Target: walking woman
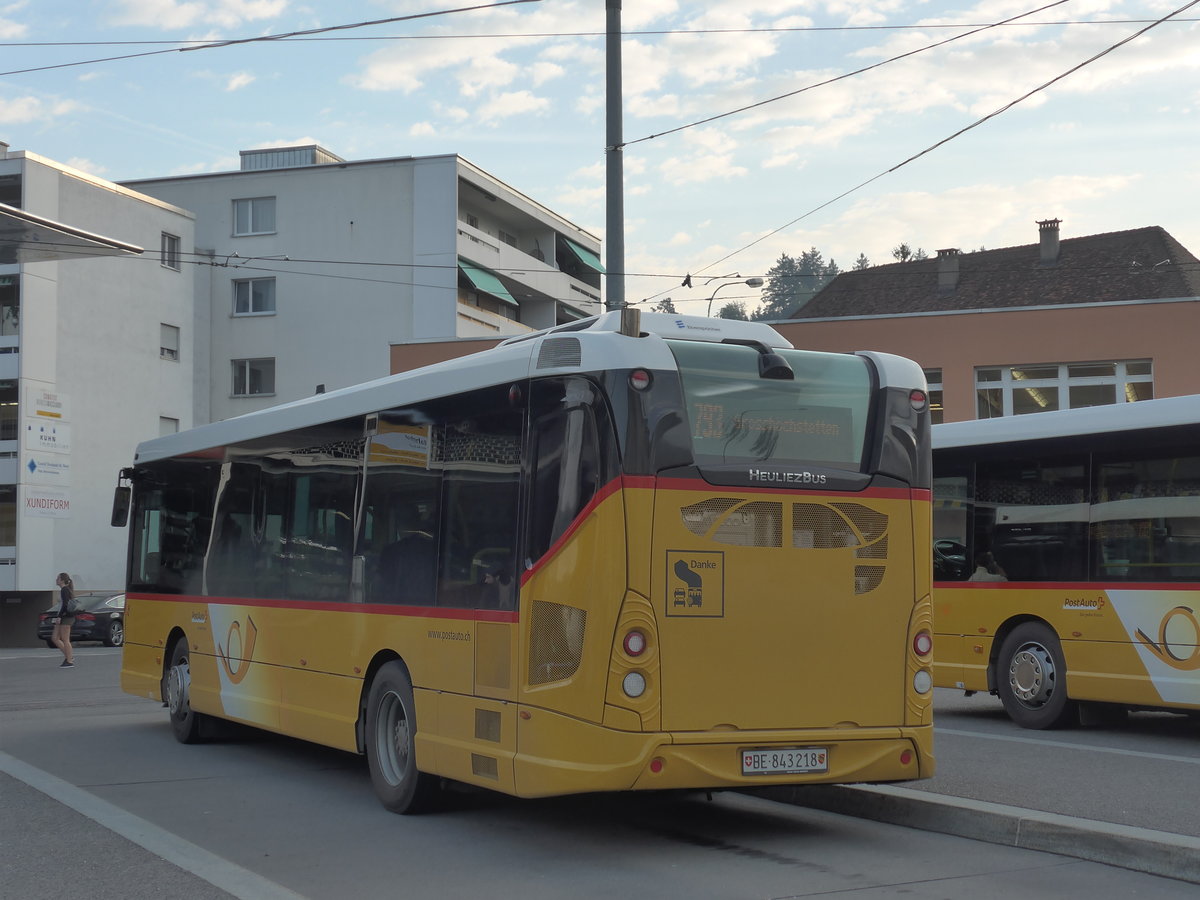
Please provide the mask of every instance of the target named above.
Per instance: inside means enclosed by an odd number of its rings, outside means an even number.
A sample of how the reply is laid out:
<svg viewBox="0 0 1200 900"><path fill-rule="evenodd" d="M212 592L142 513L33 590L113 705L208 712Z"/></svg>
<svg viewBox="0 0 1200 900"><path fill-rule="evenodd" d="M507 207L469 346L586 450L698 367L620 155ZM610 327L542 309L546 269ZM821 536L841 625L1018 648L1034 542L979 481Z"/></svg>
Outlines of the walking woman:
<svg viewBox="0 0 1200 900"><path fill-rule="evenodd" d="M61 651L64 655L64 661L60 664L60 668L74 667L74 657L73 648L70 642L70 637L74 616L71 606L71 602L74 596L73 582L68 574L64 572L58 575L56 583L60 590L60 608L54 626L52 641Z"/></svg>

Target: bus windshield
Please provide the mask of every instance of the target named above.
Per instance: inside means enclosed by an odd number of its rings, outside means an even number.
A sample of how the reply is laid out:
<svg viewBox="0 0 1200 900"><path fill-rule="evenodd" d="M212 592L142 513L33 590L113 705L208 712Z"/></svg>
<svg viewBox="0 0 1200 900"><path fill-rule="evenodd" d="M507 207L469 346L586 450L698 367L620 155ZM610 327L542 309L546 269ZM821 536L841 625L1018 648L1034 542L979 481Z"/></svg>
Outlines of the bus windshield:
<svg viewBox="0 0 1200 900"><path fill-rule="evenodd" d="M767 461L779 463L799 462L855 471L862 469L871 393L871 377L865 360L857 356L778 349L795 372L795 380L761 379L758 368L758 350L745 346L688 341L669 341L679 367L691 431L694 456L698 465L743 464Z"/></svg>

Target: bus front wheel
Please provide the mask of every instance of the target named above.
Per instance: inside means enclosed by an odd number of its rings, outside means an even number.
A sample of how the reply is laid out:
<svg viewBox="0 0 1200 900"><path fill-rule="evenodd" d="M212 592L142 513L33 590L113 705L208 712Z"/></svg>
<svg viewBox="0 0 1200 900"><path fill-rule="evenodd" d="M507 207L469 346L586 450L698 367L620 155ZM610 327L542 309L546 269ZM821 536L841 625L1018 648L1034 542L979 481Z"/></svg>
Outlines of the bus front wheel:
<svg viewBox="0 0 1200 900"><path fill-rule="evenodd" d="M190 699L190 656L186 638L180 638L174 645L164 680L164 692L173 733L178 741L185 744L196 743L202 740L201 728L206 716L192 709Z"/></svg>
<svg viewBox="0 0 1200 900"><path fill-rule="evenodd" d="M413 688L408 674L402 663L394 660L381 667L372 683L367 699L365 728L366 750L372 783L381 802L390 811L403 814L419 813L432 807L438 791L438 782L434 777L419 771L416 766L415 753L416 720Z"/></svg>
<svg viewBox="0 0 1200 900"><path fill-rule="evenodd" d="M1053 630L1039 622L1026 622L1015 628L1002 643L997 663L996 685L1001 701L1010 718L1022 727L1033 729L1050 729L1070 724L1077 714L1075 704L1069 700L1066 689L1066 666L1060 640Z"/></svg>

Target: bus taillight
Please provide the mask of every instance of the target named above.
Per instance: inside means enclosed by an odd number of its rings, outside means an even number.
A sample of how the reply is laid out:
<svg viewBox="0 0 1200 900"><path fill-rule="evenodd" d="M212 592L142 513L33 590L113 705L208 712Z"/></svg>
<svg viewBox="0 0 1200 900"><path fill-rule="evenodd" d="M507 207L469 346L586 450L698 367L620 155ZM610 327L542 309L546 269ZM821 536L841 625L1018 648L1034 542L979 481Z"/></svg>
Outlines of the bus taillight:
<svg viewBox="0 0 1200 900"><path fill-rule="evenodd" d="M915 636L913 640L913 649L916 654L921 657L927 657L932 651L932 637L928 631L920 631Z"/></svg>
<svg viewBox="0 0 1200 900"><path fill-rule="evenodd" d="M910 403L913 409L919 412L925 409L928 401L927 394L923 391L915 389L910 392Z"/></svg>
<svg viewBox="0 0 1200 900"><path fill-rule="evenodd" d="M631 657L639 657L645 652L647 645L646 637L641 631L635 630L631 630L625 636L623 643L623 648L626 654Z"/></svg>

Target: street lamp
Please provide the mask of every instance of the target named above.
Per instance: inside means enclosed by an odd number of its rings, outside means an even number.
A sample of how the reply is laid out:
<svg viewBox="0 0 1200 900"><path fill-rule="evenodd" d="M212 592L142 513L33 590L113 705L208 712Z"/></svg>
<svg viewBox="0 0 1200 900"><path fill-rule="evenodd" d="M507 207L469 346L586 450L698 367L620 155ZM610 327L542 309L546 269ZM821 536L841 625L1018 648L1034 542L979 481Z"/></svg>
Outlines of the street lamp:
<svg viewBox="0 0 1200 900"><path fill-rule="evenodd" d="M763 278L755 276L748 278L743 281L731 281L720 284L713 292L708 301L708 305L706 315L711 317L711 308L713 300L720 289L727 286L743 284L752 288L761 288L764 283Z"/></svg>

